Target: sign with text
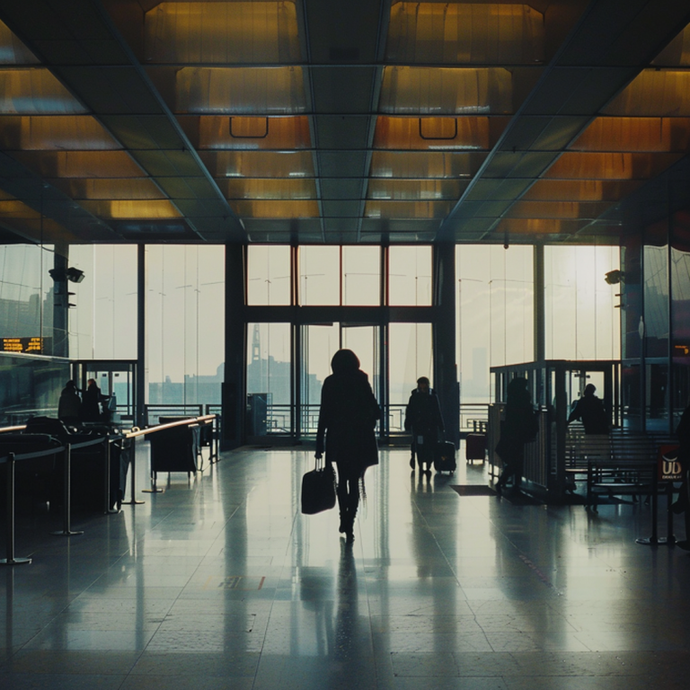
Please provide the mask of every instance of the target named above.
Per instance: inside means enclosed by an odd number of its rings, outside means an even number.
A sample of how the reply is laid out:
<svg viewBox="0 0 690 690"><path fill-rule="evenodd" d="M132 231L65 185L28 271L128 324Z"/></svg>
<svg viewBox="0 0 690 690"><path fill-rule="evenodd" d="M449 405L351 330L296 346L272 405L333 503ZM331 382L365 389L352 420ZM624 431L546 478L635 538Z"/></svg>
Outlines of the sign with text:
<svg viewBox="0 0 690 690"><path fill-rule="evenodd" d="M679 452L679 446L667 444L669 445L660 445L657 458L658 472L659 481L666 481L679 482L683 480L682 469L681 464L678 458Z"/></svg>
<svg viewBox="0 0 690 690"><path fill-rule="evenodd" d="M0 338L0 350L6 352L42 354L48 339L40 337L19 337L17 338Z"/></svg>

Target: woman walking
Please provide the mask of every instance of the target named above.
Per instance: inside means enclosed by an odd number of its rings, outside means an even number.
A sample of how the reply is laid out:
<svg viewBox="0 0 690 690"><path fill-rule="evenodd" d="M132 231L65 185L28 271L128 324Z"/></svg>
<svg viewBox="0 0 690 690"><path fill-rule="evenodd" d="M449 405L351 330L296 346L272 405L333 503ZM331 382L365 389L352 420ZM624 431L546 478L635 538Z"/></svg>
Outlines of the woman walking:
<svg viewBox="0 0 690 690"><path fill-rule="evenodd" d="M325 448L327 465L335 464L337 471L337 494L340 513L340 532L345 534L349 543L354 542L354 522L359 502L360 484L363 490L363 478L367 467L378 464L378 452L374 428L381 413L369 383L367 374L361 371L359 359L350 349L340 349L333 357L331 363L333 374L327 377L323 384L316 445L316 458L321 459Z"/></svg>

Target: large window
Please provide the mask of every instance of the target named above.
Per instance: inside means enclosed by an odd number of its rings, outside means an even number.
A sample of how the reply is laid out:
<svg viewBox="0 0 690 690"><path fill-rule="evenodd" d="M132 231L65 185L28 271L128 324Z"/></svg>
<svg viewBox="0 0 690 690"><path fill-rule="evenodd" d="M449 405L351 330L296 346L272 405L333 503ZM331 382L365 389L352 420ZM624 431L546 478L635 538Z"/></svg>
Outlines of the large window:
<svg viewBox="0 0 690 690"><path fill-rule="evenodd" d="M247 262L247 304L252 305L282 306L291 304L290 272L291 270L290 247L286 245L250 245L248 249Z"/></svg>
<svg viewBox="0 0 690 690"><path fill-rule="evenodd" d="M0 338L43 338L43 350L35 354L52 354L54 338L64 338L64 332L53 333L53 317L55 293L55 284L48 273L54 266L54 255L51 247L43 247L31 244L0 245Z"/></svg>
<svg viewBox="0 0 690 690"><path fill-rule="evenodd" d="M610 285L605 280L606 273L619 269L619 247L581 247L547 246L544 251L545 273L545 284L546 359L586 360L591 359L618 359L620 351L620 313L617 307L620 303L620 285Z"/></svg>
<svg viewBox="0 0 690 690"><path fill-rule="evenodd" d="M319 305L335 306L340 304L340 248L336 246L304 246L299 248L299 303L304 306Z"/></svg>
<svg viewBox="0 0 690 690"><path fill-rule="evenodd" d="M78 284L67 283L69 291L76 293L68 298L74 305L69 312L69 326L70 336L69 351L71 359L136 359L137 353L137 247L133 245L72 245L69 252L69 265L84 271L84 281Z"/></svg>
<svg viewBox="0 0 690 690"><path fill-rule="evenodd" d="M432 254L430 246L395 246L389 248L389 304L395 306L430 306L432 302Z"/></svg>
<svg viewBox="0 0 690 690"><path fill-rule="evenodd" d="M533 361L534 356L533 325L533 248L529 246L512 246L507 250L497 245L461 245L456 248L456 276L458 280L457 359L459 366L458 377L461 384L461 403L485 403L491 398L489 367Z"/></svg>
<svg viewBox="0 0 690 690"><path fill-rule="evenodd" d="M146 297L147 331L147 356L148 402L152 404L184 404L220 403L221 385L224 378L224 252L213 246L200 245L185 246L149 245L146 249L147 292Z"/></svg>
<svg viewBox="0 0 690 690"><path fill-rule="evenodd" d="M247 392L248 400L247 423L247 433L252 436L260 436L269 433L289 433L292 425L291 402L292 379L291 374L291 338L290 323L249 323L247 331L248 338L247 349Z"/></svg>

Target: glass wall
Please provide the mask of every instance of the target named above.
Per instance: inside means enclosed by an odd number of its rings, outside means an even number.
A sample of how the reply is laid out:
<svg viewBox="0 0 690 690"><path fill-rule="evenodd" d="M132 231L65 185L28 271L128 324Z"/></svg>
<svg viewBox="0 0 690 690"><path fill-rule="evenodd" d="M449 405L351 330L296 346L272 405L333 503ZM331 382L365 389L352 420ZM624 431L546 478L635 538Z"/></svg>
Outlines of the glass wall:
<svg viewBox="0 0 690 690"><path fill-rule="evenodd" d="M457 317L456 321L458 374L462 403L485 403L492 400L489 367L526 362L534 360L533 325L534 293L533 288L533 248L529 246L512 246L507 250L497 245L461 245L456 248L456 275L458 280Z"/></svg>
<svg viewBox="0 0 690 690"><path fill-rule="evenodd" d="M430 246L394 246L389 248L389 292L388 303L393 306L430 306L432 302L432 252Z"/></svg>
<svg viewBox="0 0 690 690"><path fill-rule="evenodd" d="M285 306L291 303L290 273L291 269L290 247L286 245L250 245L247 249L247 304L252 305Z"/></svg>
<svg viewBox="0 0 690 690"><path fill-rule="evenodd" d="M426 376L434 387L433 370L432 329L431 323L390 323L388 333L389 365L389 425L392 432L403 430L404 410L412 391L417 386L416 382L419 377Z"/></svg>
<svg viewBox="0 0 690 690"><path fill-rule="evenodd" d="M146 277L147 355L146 370L149 404L194 404L219 403L221 399L221 385L224 378L224 252L215 246L201 245L148 245L146 249Z"/></svg>
<svg viewBox="0 0 690 690"><path fill-rule="evenodd" d="M546 246L544 250L545 332L546 337L545 348L546 359L591 360L601 359L608 360L620 358L620 315L619 311L621 286L608 284L605 279L606 274L620 268L620 251L618 247L600 247Z"/></svg>
<svg viewBox="0 0 690 690"><path fill-rule="evenodd" d="M60 393L65 383L70 377L70 367L67 361L24 354L14 355L7 353L0 353L0 426L23 424L30 416L37 415L56 416Z"/></svg>
<svg viewBox="0 0 690 690"><path fill-rule="evenodd" d="M249 323L247 331L247 395L248 399L247 434L251 436L260 436L269 433L290 434L292 426L291 402L292 398L291 351L291 331L289 323Z"/></svg>
<svg viewBox="0 0 690 690"><path fill-rule="evenodd" d="M340 248L336 246L301 246L299 250L299 304L306 306L339 305L341 300L340 293Z"/></svg>
<svg viewBox="0 0 690 690"><path fill-rule="evenodd" d="M75 305L69 310L69 354L72 359L109 359L134 360L137 356L137 245L72 245L70 249L69 265L83 271L85 276L81 284L68 283L69 291L76 293L70 297L70 302Z"/></svg>
<svg viewBox="0 0 690 690"><path fill-rule="evenodd" d="M343 246L342 251L342 304L349 306L374 306L380 303L381 268L380 266L381 248L372 246Z"/></svg>
<svg viewBox="0 0 690 690"><path fill-rule="evenodd" d="M19 351L26 351L30 346L35 354L53 354L54 337L64 338L64 333L54 334L53 329L53 322L55 299L55 284L48 272L54 268L54 256L53 247L28 244L0 245L0 338L13 340L15 344L5 343L5 348L17 347ZM42 341L27 341L34 338L42 338Z"/></svg>

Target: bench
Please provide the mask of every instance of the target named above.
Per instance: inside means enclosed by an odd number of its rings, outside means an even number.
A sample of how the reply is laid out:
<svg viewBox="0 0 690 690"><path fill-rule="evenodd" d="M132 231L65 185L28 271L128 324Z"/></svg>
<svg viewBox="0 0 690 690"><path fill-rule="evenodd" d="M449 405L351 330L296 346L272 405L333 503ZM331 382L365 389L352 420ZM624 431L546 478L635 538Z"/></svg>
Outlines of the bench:
<svg viewBox="0 0 690 690"><path fill-rule="evenodd" d="M607 435L587 435L580 424L571 424L569 428L566 442L565 471L567 479L566 489L572 492L576 487L576 481L586 481L589 487L591 471L593 467L611 471L611 476L615 475L616 470L624 471L630 467L635 469L642 465L656 464L659 445L677 442L667 434L659 434L621 429L614 429ZM621 495L631 490L627 481L623 481ZM612 483L610 477L602 475L602 482ZM637 495L645 492L635 489L631 495ZM612 487L608 487L605 492L611 495ZM588 495L587 505L591 504Z"/></svg>
<svg viewBox="0 0 690 690"><path fill-rule="evenodd" d="M657 466L656 461L651 462L629 461L625 463L618 461L606 461L597 460L588 462L587 490L586 506L596 512L598 508L598 500L600 496L632 496L635 501L639 495L650 496L654 491L658 481Z"/></svg>

